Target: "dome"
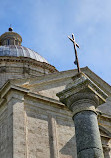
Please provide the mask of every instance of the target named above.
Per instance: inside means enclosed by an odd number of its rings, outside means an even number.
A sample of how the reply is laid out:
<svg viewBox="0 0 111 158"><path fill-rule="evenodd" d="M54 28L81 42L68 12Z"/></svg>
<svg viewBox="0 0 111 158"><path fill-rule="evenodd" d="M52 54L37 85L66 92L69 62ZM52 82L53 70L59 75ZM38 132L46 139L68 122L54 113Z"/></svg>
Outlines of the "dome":
<svg viewBox="0 0 111 158"><path fill-rule="evenodd" d="M9 27L8 32L6 32L0 36L0 79L1 77L0 84L0 88L5 84L7 80L12 79L17 79L26 78L35 77L47 74L58 72L58 70L53 66L47 62L47 60L40 55L34 51L21 45L22 41L22 37L17 33L15 31L14 33L12 28L10 28Z"/></svg>
<svg viewBox="0 0 111 158"><path fill-rule="evenodd" d="M35 59L37 61L48 63L47 60L44 59L44 58L34 51L28 48L21 46L22 38L18 33L12 31L14 30L10 27L8 30L8 32L6 32L0 36L0 56L4 56L17 57L27 57L33 59Z"/></svg>
<svg viewBox="0 0 111 158"><path fill-rule="evenodd" d="M22 46L16 45L3 45L5 46L0 46L0 56L6 56L21 57L26 57L37 60L38 61L48 63L47 60L34 51L28 48Z"/></svg>

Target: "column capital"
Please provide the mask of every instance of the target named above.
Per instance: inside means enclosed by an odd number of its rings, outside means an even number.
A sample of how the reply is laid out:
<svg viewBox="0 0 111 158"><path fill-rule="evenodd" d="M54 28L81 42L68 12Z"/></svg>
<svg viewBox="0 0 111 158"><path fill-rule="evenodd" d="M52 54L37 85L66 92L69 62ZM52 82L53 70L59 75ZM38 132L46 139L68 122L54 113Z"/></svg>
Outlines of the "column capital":
<svg viewBox="0 0 111 158"><path fill-rule="evenodd" d="M73 77L72 78L72 82L67 85L65 89L61 92L57 93L57 95L60 99L60 101L66 105L73 113L73 115L81 111L88 110L94 111L95 113L95 108L96 108L100 105L106 102L106 98L108 97L106 93L102 90L87 76L83 73L81 73L83 72L79 73Z"/></svg>

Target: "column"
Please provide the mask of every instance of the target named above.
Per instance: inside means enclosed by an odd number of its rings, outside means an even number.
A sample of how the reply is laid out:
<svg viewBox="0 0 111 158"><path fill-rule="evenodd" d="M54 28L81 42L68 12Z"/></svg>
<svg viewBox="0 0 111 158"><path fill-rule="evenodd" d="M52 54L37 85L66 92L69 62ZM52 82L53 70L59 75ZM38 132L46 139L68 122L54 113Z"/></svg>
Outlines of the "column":
<svg viewBox="0 0 111 158"><path fill-rule="evenodd" d="M104 158L102 146L101 141L98 124L97 118L97 114L95 108L96 108L101 104L105 102L107 97L107 94L105 93L93 82L83 73L79 73L72 78L72 82L66 86L65 90L62 90L64 91L58 93L57 96L61 99L59 100L63 103L72 111L73 117L72 117L74 121L75 127L76 142L77 148L77 157L80 158Z"/></svg>

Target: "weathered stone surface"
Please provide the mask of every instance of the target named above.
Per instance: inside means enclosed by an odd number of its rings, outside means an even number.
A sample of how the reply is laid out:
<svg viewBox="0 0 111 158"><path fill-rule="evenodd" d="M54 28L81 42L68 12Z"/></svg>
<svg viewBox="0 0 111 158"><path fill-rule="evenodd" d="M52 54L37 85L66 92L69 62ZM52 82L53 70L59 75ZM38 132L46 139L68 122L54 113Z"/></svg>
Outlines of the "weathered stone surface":
<svg viewBox="0 0 111 158"><path fill-rule="evenodd" d="M79 74L73 77L77 72L77 70L72 70L61 72L59 72L42 57L38 53L37 57L35 52L31 51L27 48L20 46L22 41L21 36L14 32L13 33L11 27L8 32L0 36L1 51L0 56L0 130L0 158L77 158L77 153L79 158L85 158L102 157L100 148L101 148L100 144L99 132L97 124L96 111L95 107L105 102L106 96L106 92L111 98L111 87L96 75L87 67L80 70L86 73L89 78L84 75ZM100 114L98 118L105 158L111 158L111 107L110 109L111 102L110 98L107 103L98 108L102 113L99 110L98 114ZM67 104L68 108L62 103L60 103L56 93L57 93L65 89L65 95L61 93L61 101ZM76 152L76 145L75 136L78 140L77 145L78 152ZM73 120L71 118L73 114L76 128L74 128ZM76 136L74 135L76 130Z"/></svg>
<svg viewBox="0 0 111 158"><path fill-rule="evenodd" d="M77 158L103 158L103 153L101 152L102 151L96 148L91 148L89 149L84 150L79 153Z"/></svg>
<svg viewBox="0 0 111 158"><path fill-rule="evenodd" d="M59 102L56 96L56 93L64 89L65 89L66 85L72 81L73 71L62 72L55 74L36 77L33 77L29 79L13 80L10 85L8 82L2 90L1 96L3 100L0 101L0 132L2 132L0 139L3 144L0 148L0 158L23 158L21 157L28 158L45 158L43 157L50 158L77 158L76 146L75 135L75 129L72 118L73 113L68 110L63 104ZM99 125L103 126L106 130L100 129L105 158L111 158L111 139L106 131L110 131L111 127L111 119L110 115L101 114L98 119L99 119ZM11 86L13 84L18 86ZM109 107L110 102L109 100L108 105ZM107 102L106 107L107 109Z"/></svg>
<svg viewBox="0 0 111 158"><path fill-rule="evenodd" d="M75 108L74 110L74 104L76 104L76 100L78 102L80 100L84 99L93 100L94 103L95 101L94 105L96 108L99 104L100 105L106 102L106 98L109 96L102 90L93 82L83 73L79 73L81 74L77 74L73 77L73 81L66 86L65 90L61 91L62 92L57 93L57 95L60 99L60 101L64 103L70 110L74 112ZM73 103L73 107L72 105Z"/></svg>
<svg viewBox="0 0 111 158"><path fill-rule="evenodd" d="M49 64L45 63L44 64L41 62L28 58L30 59L28 59L24 57L1 57L0 55L0 87L1 87L5 84L8 79L20 79L18 78L22 79L25 78L41 76L41 75L48 74L55 72L57 72L57 71L54 67Z"/></svg>
<svg viewBox="0 0 111 158"><path fill-rule="evenodd" d="M0 109L0 158L12 158L13 156L13 110L11 105L11 101L9 100L6 105L6 102L2 104L2 107Z"/></svg>
<svg viewBox="0 0 111 158"><path fill-rule="evenodd" d="M90 155L92 155L92 156L91 157L89 156L90 157L88 158L91 158L95 156L95 157L99 157L98 156L102 158L103 156L102 151L101 140L99 131L98 126L97 117L95 113L91 111L83 111L75 115L74 119L75 127L76 139L78 140L76 141L77 147L77 151L78 157L84 157ZM94 155L91 154L93 151ZM90 154L89 153L90 151L91 153ZM100 155L101 152L101 157ZM87 152L88 150L88 153Z"/></svg>
<svg viewBox="0 0 111 158"><path fill-rule="evenodd" d="M60 101L66 105L73 113L73 117L75 125L75 129L77 148L77 157L82 158L89 155L89 150L91 151L89 157L94 157L94 156L98 158L104 158L103 153L100 136L98 125L96 112L95 108L99 106L101 104L105 102L107 97L108 97L106 93L105 93L83 73L82 73L75 75L73 78L74 81L67 85L65 90L62 90L64 91L58 93L57 95L60 99Z"/></svg>

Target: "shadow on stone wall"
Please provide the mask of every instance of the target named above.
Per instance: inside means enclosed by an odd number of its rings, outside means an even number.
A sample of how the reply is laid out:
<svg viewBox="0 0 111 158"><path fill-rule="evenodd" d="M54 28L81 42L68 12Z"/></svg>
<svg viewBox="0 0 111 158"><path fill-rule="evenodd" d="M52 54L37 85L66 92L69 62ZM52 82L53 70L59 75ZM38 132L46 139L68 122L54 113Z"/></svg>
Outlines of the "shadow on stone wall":
<svg viewBox="0 0 111 158"><path fill-rule="evenodd" d="M76 143L75 136L73 136L65 145L59 152L63 155L67 155L68 157L68 155L73 157L71 158L77 158L77 153L76 155L77 150L76 152L76 146L75 141ZM65 138L64 137L64 139L65 139Z"/></svg>

